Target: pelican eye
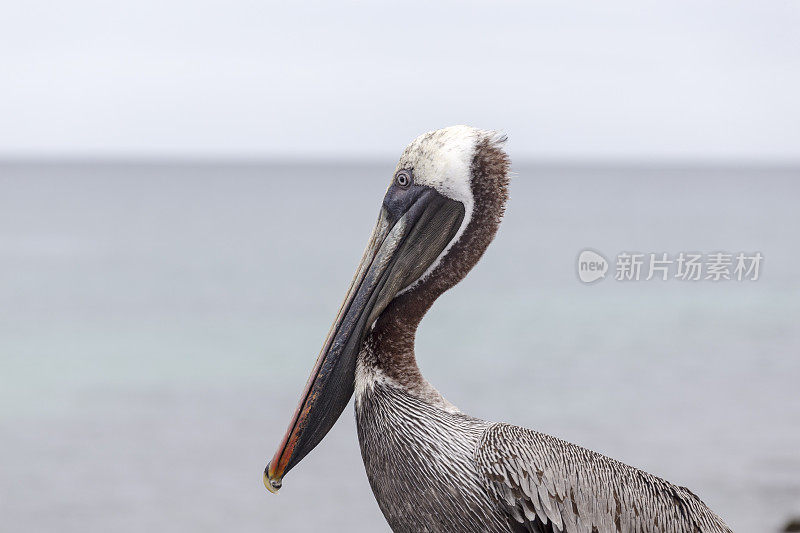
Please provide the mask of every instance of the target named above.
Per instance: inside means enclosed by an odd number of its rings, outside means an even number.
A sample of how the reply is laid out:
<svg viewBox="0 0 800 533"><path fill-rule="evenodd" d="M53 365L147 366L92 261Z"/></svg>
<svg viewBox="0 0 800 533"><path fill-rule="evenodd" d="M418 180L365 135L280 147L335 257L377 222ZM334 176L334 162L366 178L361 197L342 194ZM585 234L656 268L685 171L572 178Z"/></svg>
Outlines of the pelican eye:
<svg viewBox="0 0 800 533"><path fill-rule="evenodd" d="M410 172L403 170L398 172L395 176L395 182L399 187L406 188L410 185L412 180Z"/></svg>

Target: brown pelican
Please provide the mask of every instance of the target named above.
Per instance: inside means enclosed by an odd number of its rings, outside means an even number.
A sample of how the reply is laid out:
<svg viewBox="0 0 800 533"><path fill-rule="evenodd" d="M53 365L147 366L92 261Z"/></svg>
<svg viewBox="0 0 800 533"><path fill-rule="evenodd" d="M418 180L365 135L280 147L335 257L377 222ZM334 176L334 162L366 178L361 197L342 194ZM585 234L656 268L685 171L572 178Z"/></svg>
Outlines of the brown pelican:
<svg viewBox="0 0 800 533"><path fill-rule="evenodd" d="M422 134L404 150L381 207L379 218L343 303L327 337L281 445L263 473L266 489L277 493L287 472L318 444L338 418L354 392L359 442L370 485L382 511L394 532L499 532L503 531L556 532L731 532L724 522L689 490L591 451L529 429L469 417L444 398L421 374L415 360L414 341L418 324L437 298L467 275L493 239L503 215L507 196L509 160L502 147L504 136L462 125Z"/></svg>

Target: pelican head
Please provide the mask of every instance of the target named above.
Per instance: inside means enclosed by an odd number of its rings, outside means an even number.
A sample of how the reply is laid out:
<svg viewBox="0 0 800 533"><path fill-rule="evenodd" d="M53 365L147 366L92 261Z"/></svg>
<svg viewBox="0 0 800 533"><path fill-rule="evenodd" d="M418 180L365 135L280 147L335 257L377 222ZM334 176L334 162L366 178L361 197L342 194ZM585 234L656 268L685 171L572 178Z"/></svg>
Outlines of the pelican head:
<svg viewBox="0 0 800 533"><path fill-rule="evenodd" d="M264 485L272 492L278 492L284 476L321 441L339 417L354 391L357 356L367 333L387 306L401 295L414 292L429 279L446 277L450 279L439 293L460 280L478 259L493 236L500 218L493 210L493 220L480 220L475 204L486 191L484 166L494 164L485 154L494 154L496 162L507 168L507 158L499 147L506 138L496 133L465 126L454 126L420 135L406 148L400 158L381 206L379 217L342 305L324 343L284 438L264 472ZM485 228L475 228L475 242L468 244L474 261L446 261L457 243L463 248L464 233L477 221L487 223ZM505 201L506 190L503 182L500 193L500 215Z"/></svg>

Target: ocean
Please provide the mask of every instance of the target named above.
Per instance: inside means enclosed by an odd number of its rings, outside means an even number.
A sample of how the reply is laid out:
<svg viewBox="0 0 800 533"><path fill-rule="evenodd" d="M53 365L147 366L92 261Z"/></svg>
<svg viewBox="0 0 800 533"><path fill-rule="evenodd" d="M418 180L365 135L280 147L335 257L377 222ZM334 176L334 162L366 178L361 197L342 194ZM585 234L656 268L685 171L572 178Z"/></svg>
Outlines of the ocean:
<svg viewBox="0 0 800 533"><path fill-rule="evenodd" d="M0 515L4 531L238 531L389 531L368 486L361 461L351 406L315 451L286 476L280 495L267 494L260 475L280 440L371 231L394 166L369 162L258 163L100 162L0 162ZM449 400L471 415L530 427L566 439L691 488L739 533L771 533L800 510L800 168L782 167L521 164L515 167L508 212L496 240L468 278L440 299L421 325L416 350L423 373ZM615 281L613 259L622 252L666 253L760 252L764 258L757 281ZM590 247L612 261L606 278L587 286L576 275L577 254Z"/></svg>

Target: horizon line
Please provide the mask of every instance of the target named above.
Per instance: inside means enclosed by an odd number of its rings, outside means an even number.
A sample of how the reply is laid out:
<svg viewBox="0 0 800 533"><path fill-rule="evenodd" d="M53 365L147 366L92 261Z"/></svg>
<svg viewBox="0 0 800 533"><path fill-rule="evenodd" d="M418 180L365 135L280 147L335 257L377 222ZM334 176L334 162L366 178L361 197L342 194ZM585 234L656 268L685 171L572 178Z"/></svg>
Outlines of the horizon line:
<svg viewBox="0 0 800 533"><path fill-rule="evenodd" d="M131 165L152 166L157 165L190 166L204 165L211 166L317 166L325 164L360 166L395 165L396 157L390 158L377 155L364 156L348 155L341 156L323 155L228 155L172 154L168 155L146 154L67 154L13 155L0 153L0 166L35 165L43 166L64 165ZM800 168L800 158L708 157L643 156L621 157L598 157L524 156L514 158L511 166L566 167L582 168L586 167L631 168L651 167L666 168L696 167L717 168Z"/></svg>

